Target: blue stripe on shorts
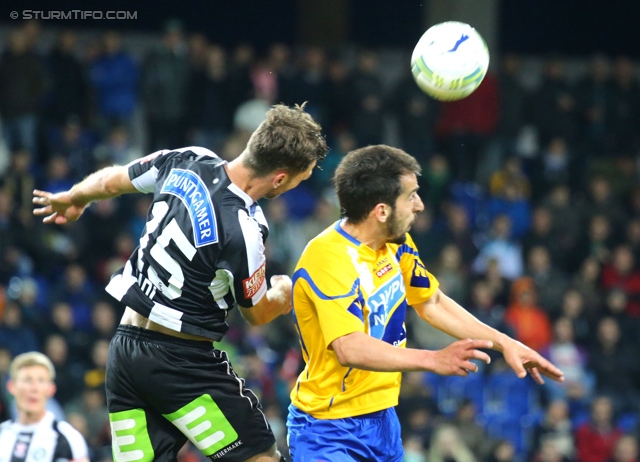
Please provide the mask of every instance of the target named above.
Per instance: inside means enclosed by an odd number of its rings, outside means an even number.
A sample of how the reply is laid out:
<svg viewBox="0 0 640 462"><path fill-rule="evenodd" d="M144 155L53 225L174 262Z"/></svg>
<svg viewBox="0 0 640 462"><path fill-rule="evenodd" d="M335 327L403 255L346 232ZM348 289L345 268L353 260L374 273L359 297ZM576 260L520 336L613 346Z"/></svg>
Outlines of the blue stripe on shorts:
<svg viewBox="0 0 640 462"><path fill-rule="evenodd" d="M348 418L319 420L303 412L291 404L289 410L287 422L290 453L293 462L367 462L371 461L382 462L401 462L403 458L403 451L400 425L394 408L390 408L380 411L364 415Z"/></svg>

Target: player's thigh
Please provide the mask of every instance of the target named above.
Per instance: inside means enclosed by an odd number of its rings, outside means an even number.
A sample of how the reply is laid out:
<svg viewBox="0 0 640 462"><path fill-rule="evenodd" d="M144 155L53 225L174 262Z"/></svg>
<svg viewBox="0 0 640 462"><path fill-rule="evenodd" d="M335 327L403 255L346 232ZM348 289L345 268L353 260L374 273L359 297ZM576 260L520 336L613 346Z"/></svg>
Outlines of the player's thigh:
<svg viewBox="0 0 640 462"><path fill-rule="evenodd" d="M109 417L111 430L113 455L116 462L128 462L132 461L141 462L160 461L167 462L177 460L177 454L188 439L181 433L162 416L152 409L131 408L125 410L110 412Z"/></svg>
<svg viewBox="0 0 640 462"><path fill-rule="evenodd" d="M115 461L137 461L141 462L154 461L175 461L179 450L188 439L147 402L134 386L129 355L136 356L131 349L131 345L121 345L118 339L114 337L111 344L107 366L106 386L107 402L111 432L113 453Z"/></svg>
<svg viewBox="0 0 640 462"><path fill-rule="evenodd" d="M244 381L236 375L225 353L218 350L182 352L179 358L168 357L163 367L163 380L147 384L142 390L146 400L183 434L206 456L225 461L244 461L258 454L267 453L276 441L256 395L244 385Z"/></svg>

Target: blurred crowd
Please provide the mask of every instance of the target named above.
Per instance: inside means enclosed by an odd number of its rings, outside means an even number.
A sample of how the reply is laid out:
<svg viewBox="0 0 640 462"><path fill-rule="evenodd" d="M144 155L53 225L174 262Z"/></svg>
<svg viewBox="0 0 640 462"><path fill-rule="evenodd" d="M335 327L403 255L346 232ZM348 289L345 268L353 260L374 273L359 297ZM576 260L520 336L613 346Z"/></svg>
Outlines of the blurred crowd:
<svg viewBox="0 0 640 462"><path fill-rule="evenodd" d="M565 372L565 383L540 386L516 378L497 354L479 373L464 379L417 373L405 374L398 411L403 427L407 461L638 462L640 390L640 195L638 154L640 146L640 89L636 63L626 57L592 56L579 76L569 79L561 56L540 57L544 64L534 86L524 85L518 56L504 55L472 96L454 103L439 103L420 92L407 67L390 81L377 50L359 49L351 56L317 47L295 48L279 43L257 48L247 44L224 48L202 34L186 32L179 21L170 21L150 47L137 55L124 47L121 33L107 30L91 43L79 42L75 30L61 30L52 46L41 43L42 24L31 21L11 30L0 57L0 111L2 139L9 157L0 179L0 385L5 383L11 357L34 349L49 355L57 370L57 394L51 406L86 436L95 461L111 460L109 427L103 387L108 344L124 308L102 290L113 271L121 267L132 252L145 225L149 196L135 195L93 204L79 222L62 227L46 227L32 216L32 189L62 191L100 166L124 163L155 150L195 145L207 147L229 161L239 154L271 103L308 103L306 108L323 126L332 151L313 177L292 192L262 204L271 227L266 252L269 274L290 273L307 241L340 216L330 179L341 156L355 147L388 142L391 132L397 145L418 158L423 168L420 192L426 207L411 231L424 261L446 292L484 322L510 334L548 357ZM286 448L285 416L291 388L303 365L291 317L282 317L263 329L248 326L235 311L229 318L231 330L219 347L228 351L237 372L260 397L282 448ZM452 341L409 314L407 321L409 346L437 349ZM0 390L0 421L14 412L4 385ZM201 460L191 447L186 447L181 462Z"/></svg>

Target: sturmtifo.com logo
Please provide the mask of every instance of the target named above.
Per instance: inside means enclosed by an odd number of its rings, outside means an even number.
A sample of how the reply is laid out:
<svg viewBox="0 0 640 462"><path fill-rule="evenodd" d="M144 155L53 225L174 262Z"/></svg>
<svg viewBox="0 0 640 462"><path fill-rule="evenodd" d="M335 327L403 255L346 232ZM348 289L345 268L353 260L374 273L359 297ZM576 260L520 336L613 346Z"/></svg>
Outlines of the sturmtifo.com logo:
<svg viewBox="0 0 640 462"><path fill-rule="evenodd" d="M49 11L35 10L23 10L21 11L12 11L10 14L11 19L19 19L28 20L32 19L47 20L134 20L138 19L138 11L119 11L113 10L103 11L81 10L53 10Z"/></svg>

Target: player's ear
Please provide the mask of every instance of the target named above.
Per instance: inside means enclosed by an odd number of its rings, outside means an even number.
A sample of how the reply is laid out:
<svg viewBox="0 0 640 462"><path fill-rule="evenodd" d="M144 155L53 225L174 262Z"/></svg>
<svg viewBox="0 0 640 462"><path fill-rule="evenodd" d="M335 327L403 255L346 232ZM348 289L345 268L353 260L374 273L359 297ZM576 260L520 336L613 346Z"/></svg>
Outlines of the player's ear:
<svg viewBox="0 0 640 462"><path fill-rule="evenodd" d="M288 178L288 174L284 171L280 171L276 173L276 174L273 178L272 182L274 189L278 187L284 183L287 179Z"/></svg>
<svg viewBox="0 0 640 462"><path fill-rule="evenodd" d="M386 204L382 203L380 203L375 206L374 211L375 214L378 221L382 222L386 222L391 212L391 208Z"/></svg>
<svg viewBox="0 0 640 462"><path fill-rule="evenodd" d="M15 395L15 384L13 380L9 380L6 386L8 391L12 396Z"/></svg>
<svg viewBox="0 0 640 462"><path fill-rule="evenodd" d="M47 391L47 398L52 398L55 394L57 390L57 388L55 384L55 382L51 381Z"/></svg>

